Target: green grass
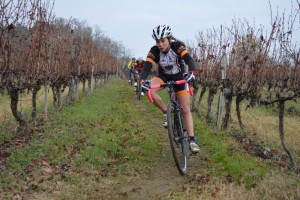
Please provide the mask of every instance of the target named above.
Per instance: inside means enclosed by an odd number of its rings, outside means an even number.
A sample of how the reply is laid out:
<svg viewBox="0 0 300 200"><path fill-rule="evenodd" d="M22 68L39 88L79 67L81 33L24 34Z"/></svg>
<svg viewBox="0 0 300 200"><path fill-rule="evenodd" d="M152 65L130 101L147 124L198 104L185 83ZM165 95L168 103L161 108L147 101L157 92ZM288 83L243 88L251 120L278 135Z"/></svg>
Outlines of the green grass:
<svg viewBox="0 0 300 200"><path fill-rule="evenodd" d="M140 173L149 173L150 169L161 161L161 152L162 148L157 125L149 122L150 118L160 117L162 113L145 98L141 101L145 105L143 109L137 106L132 89L124 80L114 80L74 104L50 115L47 124L43 126L41 130L34 132L32 141L23 147L15 145L10 148L11 155L6 161L6 169L1 171L0 190L5 198L11 199L14 194L19 192L30 193L46 193L51 196L57 189L58 185L63 186L63 192L59 196L62 200L79 195L85 196L78 191L88 192L97 187L109 185L122 180L122 176L132 177ZM242 185L251 188L263 182L267 185L274 180L281 180L279 185L292 185L290 191L295 187L299 186L299 182L295 181L292 176L285 174L289 179L281 179L281 172L275 167L269 165L270 161L264 161L247 153L231 136L230 129L226 132L222 132L212 125L208 125L194 115L196 137L201 149L201 154L205 157L203 165L206 172L219 182L223 182L228 177L232 177L234 185ZM12 122L5 122L0 126L2 138L9 141L14 130L10 126ZM169 95L164 91L159 92L166 103ZM262 109L263 113L274 113L274 110ZM277 172L273 179L269 172ZM33 189L34 185L38 185L38 189ZM264 196L263 188L260 192ZM113 179L108 177L118 177ZM226 187L225 183L222 187Z"/></svg>
<svg viewBox="0 0 300 200"><path fill-rule="evenodd" d="M260 160L249 155L242 148L242 147L235 143L230 135L221 131L217 131L217 134L212 134L212 132L216 132L216 128L203 122L205 121L204 119L200 120L194 115L195 127L195 135L201 145L203 145L209 152L209 160L214 163L214 167L208 171L211 173L222 178L228 175L232 176L235 181L245 184L248 187L250 187L266 175L268 166ZM169 102L168 101L168 93L161 90L160 94L165 103Z"/></svg>
<svg viewBox="0 0 300 200"><path fill-rule="evenodd" d="M154 137L155 131L142 116L143 114L136 106L132 96L131 87L120 87L121 81L114 81L96 92L73 105L65 108L60 113L54 113L49 119L48 123L44 128L44 132L42 138L35 137L25 148L11 148L12 155L7 160L7 170L1 173L1 188L9 187L10 184L16 177L24 180L32 174L40 173L44 166L40 163L41 159L54 169L60 168L61 166L66 165L74 171L79 172L85 170L91 171L100 170L107 170L120 173L127 173L133 169L155 164L159 158L158 138Z"/></svg>
<svg viewBox="0 0 300 200"><path fill-rule="evenodd" d="M208 126L205 124L199 122L195 124L195 132L196 132L201 145L208 151L208 160L213 163L214 167L207 170L216 176L221 177L231 176L236 182L242 183L249 187L258 181L263 178L267 171L268 166L262 162L258 159L247 154L239 145L234 142L232 137L228 134L220 132L215 133L216 132L213 128Z"/></svg>

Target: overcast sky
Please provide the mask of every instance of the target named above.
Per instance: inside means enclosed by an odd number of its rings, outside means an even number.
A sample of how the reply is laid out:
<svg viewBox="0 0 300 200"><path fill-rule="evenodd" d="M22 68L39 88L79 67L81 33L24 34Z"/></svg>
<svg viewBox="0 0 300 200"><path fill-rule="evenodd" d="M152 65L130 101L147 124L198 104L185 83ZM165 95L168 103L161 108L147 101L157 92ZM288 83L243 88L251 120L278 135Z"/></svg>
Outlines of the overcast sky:
<svg viewBox="0 0 300 200"><path fill-rule="evenodd" d="M245 19L249 21L251 25L255 23L257 29L261 23L265 28L270 27L271 16L269 0L175 0L55 0L55 5L54 10L56 17L62 17L68 19L71 17L79 20L86 21L89 26L93 27L96 25L110 38L115 41L123 44L126 48L131 50L133 57L145 57L150 49L155 43L151 36L153 28L160 24L170 24L174 36L183 41L191 40L195 40L195 36L201 31L213 28L219 28L221 24L226 25L231 25L233 19ZM292 3L296 9L296 0L271 0L271 4L273 11L273 16L278 8L280 14L285 10L290 13ZM299 28L299 21L296 27ZM298 43L300 38L297 38Z"/></svg>

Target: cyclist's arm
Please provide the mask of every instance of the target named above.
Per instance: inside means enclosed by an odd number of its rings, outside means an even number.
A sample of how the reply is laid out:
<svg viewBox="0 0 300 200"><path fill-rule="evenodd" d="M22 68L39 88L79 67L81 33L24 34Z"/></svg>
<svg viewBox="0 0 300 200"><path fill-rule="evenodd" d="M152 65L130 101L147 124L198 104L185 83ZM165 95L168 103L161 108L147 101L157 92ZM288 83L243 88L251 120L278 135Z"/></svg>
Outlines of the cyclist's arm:
<svg viewBox="0 0 300 200"><path fill-rule="evenodd" d="M193 58L191 57L189 53L187 53L182 57L185 62L188 66L189 67L189 71L195 71L196 69L195 62Z"/></svg>
<svg viewBox="0 0 300 200"><path fill-rule="evenodd" d="M138 69L137 64L137 62L135 62L133 66L134 71Z"/></svg>
<svg viewBox="0 0 300 200"><path fill-rule="evenodd" d="M131 61L128 63L128 67L131 68L133 67L134 62Z"/></svg>
<svg viewBox="0 0 300 200"><path fill-rule="evenodd" d="M187 49L186 50L185 44L180 41L176 41L172 43L171 43L174 47L175 48L177 53L185 62L188 66L189 67L189 71L195 71L196 69L195 61L194 60L191 56Z"/></svg>
<svg viewBox="0 0 300 200"><path fill-rule="evenodd" d="M141 81L144 80L146 80L151 71L152 67L153 62L154 63L158 63L159 59L158 61L158 56L155 55L159 55L160 50L159 49L156 45L152 47L149 52L144 63L141 74Z"/></svg>
<svg viewBox="0 0 300 200"><path fill-rule="evenodd" d="M148 61L146 61L143 66L140 77L142 77L139 79L144 80L146 80L148 76L151 71L152 67L152 63Z"/></svg>

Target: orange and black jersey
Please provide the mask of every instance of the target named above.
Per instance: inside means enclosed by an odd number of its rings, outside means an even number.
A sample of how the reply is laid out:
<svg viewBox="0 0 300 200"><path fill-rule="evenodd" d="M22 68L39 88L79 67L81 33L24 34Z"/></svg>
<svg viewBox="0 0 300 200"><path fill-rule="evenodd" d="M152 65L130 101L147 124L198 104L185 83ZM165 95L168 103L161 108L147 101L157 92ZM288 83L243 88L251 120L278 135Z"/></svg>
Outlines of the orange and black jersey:
<svg viewBox="0 0 300 200"><path fill-rule="evenodd" d="M157 46L156 45L151 48L149 52L141 74L141 79L145 80L150 72L152 67L152 63L154 63L154 62L158 64L158 74L174 75L184 70L184 61L188 66L190 71L191 70L195 70L195 65L194 61L188 52L185 46L182 42L175 40L177 41L171 41L170 43L170 47L169 51L165 53L161 52Z"/></svg>

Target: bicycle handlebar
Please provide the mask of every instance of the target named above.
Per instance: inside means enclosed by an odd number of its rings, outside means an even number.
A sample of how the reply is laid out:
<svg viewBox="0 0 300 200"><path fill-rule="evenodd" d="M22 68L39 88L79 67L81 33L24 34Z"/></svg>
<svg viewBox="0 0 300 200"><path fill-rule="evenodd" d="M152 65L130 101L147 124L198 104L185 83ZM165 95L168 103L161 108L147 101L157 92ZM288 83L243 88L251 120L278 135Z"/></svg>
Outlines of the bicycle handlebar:
<svg viewBox="0 0 300 200"><path fill-rule="evenodd" d="M153 99L151 95L150 89L156 89L169 86L177 85L187 83L189 92L192 97L193 95L193 91L189 83L190 82L188 82L184 79L182 80L174 81L170 81L160 84L155 85L151 85L149 90L147 91L147 95L150 102L153 103Z"/></svg>

